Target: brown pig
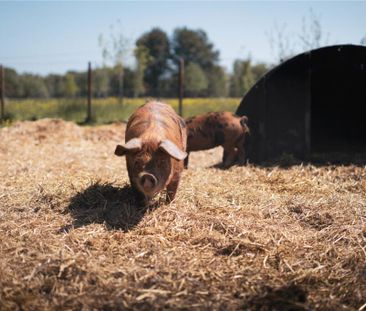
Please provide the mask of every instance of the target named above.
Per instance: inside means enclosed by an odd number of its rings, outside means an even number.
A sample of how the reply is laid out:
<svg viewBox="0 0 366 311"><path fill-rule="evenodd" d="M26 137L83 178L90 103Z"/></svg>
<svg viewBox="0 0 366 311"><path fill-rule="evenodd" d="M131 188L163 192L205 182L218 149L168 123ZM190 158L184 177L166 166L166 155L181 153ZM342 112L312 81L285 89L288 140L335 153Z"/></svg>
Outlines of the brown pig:
<svg viewBox="0 0 366 311"><path fill-rule="evenodd" d="M244 142L246 134L249 133L249 129L247 125L248 120L246 116L240 117L230 112L211 112L204 114L195 116L187 119L186 122L188 134L187 145L188 156L185 160L185 167L188 167L188 158L191 151L205 150L220 146L224 147L223 162L223 166L228 167L238 160L239 164L245 164L245 157Z"/></svg>
<svg viewBox="0 0 366 311"><path fill-rule="evenodd" d="M183 161L186 156L186 127L185 122L169 105L156 101L150 101L137 109L130 117L127 125L124 145L117 145L115 152L117 156L126 156L127 169L131 184L141 195L146 205L157 193L166 188L167 190L167 202L172 201L175 197L183 168L184 166Z"/></svg>

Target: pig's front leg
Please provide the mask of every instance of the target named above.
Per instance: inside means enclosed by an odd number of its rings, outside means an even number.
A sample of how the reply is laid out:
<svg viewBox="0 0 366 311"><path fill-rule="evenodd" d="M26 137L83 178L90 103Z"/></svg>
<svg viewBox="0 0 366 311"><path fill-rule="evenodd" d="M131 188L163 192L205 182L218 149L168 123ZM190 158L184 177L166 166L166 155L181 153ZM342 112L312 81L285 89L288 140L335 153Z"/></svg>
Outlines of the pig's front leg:
<svg viewBox="0 0 366 311"><path fill-rule="evenodd" d="M188 169L189 157L189 152L187 152L187 156L184 160L184 168L187 169Z"/></svg>
<svg viewBox="0 0 366 311"><path fill-rule="evenodd" d="M147 196L142 192L141 192L137 186L133 183L133 187L135 191L136 204L140 207L146 207L150 206L152 202L152 198Z"/></svg>
<svg viewBox="0 0 366 311"><path fill-rule="evenodd" d="M235 162L235 158L237 154L237 152L234 147L230 146L231 147L226 147L225 145L223 160L224 160L223 164L223 168L227 168L231 166Z"/></svg>
<svg viewBox="0 0 366 311"><path fill-rule="evenodd" d="M173 177L169 184L167 186L167 192L166 199L166 203L169 203L173 201L176 195L180 179L180 173L176 173Z"/></svg>

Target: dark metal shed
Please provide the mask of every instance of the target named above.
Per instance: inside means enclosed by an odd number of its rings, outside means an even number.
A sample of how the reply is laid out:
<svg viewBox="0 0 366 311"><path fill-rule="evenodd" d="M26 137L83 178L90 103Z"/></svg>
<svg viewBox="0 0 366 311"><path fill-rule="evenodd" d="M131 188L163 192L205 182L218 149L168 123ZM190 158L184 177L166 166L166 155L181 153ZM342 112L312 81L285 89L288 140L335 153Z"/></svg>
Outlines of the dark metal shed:
<svg viewBox="0 0 366 311"><path fill-rule="evenodd" d="M242 100L237 110L237 115L248 115L251 134L246 147L249 160L253 162L259 162L277 157L284 153L291 154L300 159L307 159L312 152L335 151L354 151L366 148L366 47L351 45L336 45L313 50L296 56L284 62L270 71L255 84Z"/></svg>

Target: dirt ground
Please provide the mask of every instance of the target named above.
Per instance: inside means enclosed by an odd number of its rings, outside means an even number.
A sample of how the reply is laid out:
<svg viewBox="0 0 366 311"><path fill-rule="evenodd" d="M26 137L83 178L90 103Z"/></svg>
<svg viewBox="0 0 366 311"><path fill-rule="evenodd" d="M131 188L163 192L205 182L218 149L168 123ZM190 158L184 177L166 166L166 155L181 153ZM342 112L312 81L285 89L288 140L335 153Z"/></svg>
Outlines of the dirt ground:
<svg viewBox="0 0 366 311"><path fill-rule="evenodd" d="M192 154L189 169L185 171L174 203L147 210L137 205L133 191L129 186L124 160L113 155L115 144L123 142L125 125L117 124L94 127L81 127L65 121L44 119L34 122L19 122L10 127L0 129L0 310L151 310L155 309L214 310L366 310L366 166L328 166L296 165L289 168L246 166L223 170L213 167L221 158L221 148Z"/></svg>

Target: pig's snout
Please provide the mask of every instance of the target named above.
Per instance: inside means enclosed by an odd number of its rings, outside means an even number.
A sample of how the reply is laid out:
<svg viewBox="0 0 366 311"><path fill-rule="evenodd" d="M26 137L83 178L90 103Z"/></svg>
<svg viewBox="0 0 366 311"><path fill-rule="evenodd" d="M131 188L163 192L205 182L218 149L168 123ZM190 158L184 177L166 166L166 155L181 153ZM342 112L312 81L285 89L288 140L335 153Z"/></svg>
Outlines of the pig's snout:
<svg viewBox="0 0 366 311"><path fill-rule="evenodd" d="M140 180L141 187L142 187L144 191L149 193L153 192L157 185L157 180L155 176L151 174L147 173L145 173L141 175Z"/></svg>

